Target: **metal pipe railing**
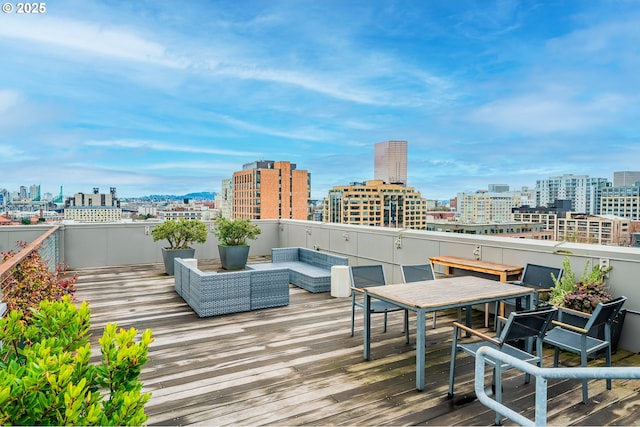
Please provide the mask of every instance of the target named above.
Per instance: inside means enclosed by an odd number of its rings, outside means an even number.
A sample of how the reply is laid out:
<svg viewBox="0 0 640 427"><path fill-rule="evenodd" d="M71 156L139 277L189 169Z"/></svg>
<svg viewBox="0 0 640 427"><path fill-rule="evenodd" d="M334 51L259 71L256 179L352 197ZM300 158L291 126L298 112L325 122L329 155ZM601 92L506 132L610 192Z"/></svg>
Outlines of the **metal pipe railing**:
<svg viewBox="0 0 640 427"><path fill-rule="evenodd" d="M498 350L483 345L476 354L475 376L474 387L479 401L490 409L520 425L546 425L547 411L547 379L640 379L640 367L597 367L591 368L587 367L565 368L541 368L537 366L520 360ZM484 381L485 375L485 358L489 358L507 364L526 373L536 377L535 384L536 389L535 396L535 420L533 421L525 417L492 398L485 391Z"/></svg>

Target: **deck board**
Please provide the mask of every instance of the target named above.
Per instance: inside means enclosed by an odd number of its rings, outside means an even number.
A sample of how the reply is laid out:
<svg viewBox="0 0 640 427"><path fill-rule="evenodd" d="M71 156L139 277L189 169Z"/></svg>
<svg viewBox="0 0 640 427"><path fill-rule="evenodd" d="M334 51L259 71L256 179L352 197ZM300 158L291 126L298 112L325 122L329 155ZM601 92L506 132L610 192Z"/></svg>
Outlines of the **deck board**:
<svg viewBox="0 0 640 427"><path fill-rule="evenodd" d="M313 294L295 287L290 288L290 306L200 319L173 290L173 278L165 275L161 263L123 267L103 267L78 270L77 299L89 301L92 312L92 344L97 353L97 341L106 322L117 322L122 328L152 329L155 340L150 347L149 360L141 374L145 392L153 395L145 408L151 425L492 425L495 415L476 400L464 399L473 394L473 360L467 356L458 358L456 381L456 398L448 401L447 394L452 323L456 315L455 310L438 312L438 328L427 330L427 371L425 392L415 391L415 350L404 342L401 313L390 314L387 334L383 333L381 316L372 316L372 361L365 361L362 356L362 315L356 318L356 337L350 337L351 298L333 298L327 293ZM603 380L590 382L590 405L581 405L580 382L575 380L549 380L548 424L569 425L639 425L640 380L614 380L613 390L606 391ZM533 418L534 384L525 385L521 374L507 370L505 377L505 396L528 417ZM614 356L614 364L640 364L640 355L619 351ZM562 354L563 363L576 364L578 359ZM482 312L474 312L475 326L482 325ZM552 366L552 352L546 351L545 366ZM201 264L201 268L216 269L215 262ZM412 341L415 342L415 322L411 322Z"/></svg>

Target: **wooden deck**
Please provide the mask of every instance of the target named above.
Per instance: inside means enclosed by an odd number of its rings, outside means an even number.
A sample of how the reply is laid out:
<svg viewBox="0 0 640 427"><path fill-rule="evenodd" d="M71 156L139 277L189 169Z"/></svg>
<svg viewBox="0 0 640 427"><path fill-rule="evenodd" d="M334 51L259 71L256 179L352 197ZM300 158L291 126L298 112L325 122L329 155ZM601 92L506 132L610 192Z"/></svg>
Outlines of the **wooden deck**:
<svg viewBox="0 0 640 427"><path fill-rule="evenodd" d="M166 276L161 264L109 267L78 270L77 299L89 301L92 309L93 342L95 346L105 324L113 321L123 328L152 329L155 340L150 349L150 360L144 367L142 375L144 390L153 394L146 408L150 425L493 425L494 414L473 398L473 360L463 356L459 360L456 378L456 399L447 400L451 334L455 311L438 314L438 329L428 329L427 382L425 392L415 391L415 350L404 344L401 313L390 314L388 333L382 333L382 317L372 315L372 361L363 361L362 316L357 316L355 337L350 337L351 298L332 298L328 293L312 294L292 286L290 306L209 318L198 318L173 289L173 277ZM614 380L613 390L607 392L604 380L590 382L590 405L581 404L580 383L575 380L549 380L548 423L556 425L640 425L640 380ZM533 419L534 384L524 385L522 374L509 370L504 386L505 401ZM614 356L614 366L640 365L640 355L619 351ZM572 365L580 364L578 359L567 354L560 359ZM474 325L482 325L482 314L477 312ZM545 366L552 366L550 350L545 357Z"/></svg>

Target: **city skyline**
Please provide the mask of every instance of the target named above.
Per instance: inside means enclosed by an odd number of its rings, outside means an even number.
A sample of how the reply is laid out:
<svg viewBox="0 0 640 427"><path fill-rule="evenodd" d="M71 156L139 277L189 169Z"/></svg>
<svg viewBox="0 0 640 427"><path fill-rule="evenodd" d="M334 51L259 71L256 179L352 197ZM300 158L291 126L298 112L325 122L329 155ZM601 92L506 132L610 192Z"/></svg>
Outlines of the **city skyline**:
<svg viewBox="0 0 640 427"><path fill-rule="evenodd" d="M312 199L321 199L331 187L374 178L374 144L390 140L408 141L408 183L428 199L446 200L461 192L485 189L490 184L534 187L537 180L569 174L613 179L613 171L636 171L640 148L638 55L640 3L596 0L591 2L447 1L286 1L111 2L62 0L48 3L43 14L0 13L0 187L13 191L23 185L39 184L43 192L89 192L93 188L117 187L119 197L214 191L244 164L258 160L289 161L311 173Z"/></svg>

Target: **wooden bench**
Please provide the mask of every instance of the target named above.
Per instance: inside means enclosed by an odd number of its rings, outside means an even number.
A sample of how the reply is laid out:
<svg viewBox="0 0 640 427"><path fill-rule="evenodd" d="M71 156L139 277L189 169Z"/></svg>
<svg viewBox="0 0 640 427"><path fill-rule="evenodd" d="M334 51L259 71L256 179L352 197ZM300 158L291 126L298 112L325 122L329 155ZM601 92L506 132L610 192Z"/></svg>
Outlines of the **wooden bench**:
<svg viewBox="0 0 640 427"><path fill-rule="evenodd" d="M491 276L496 276L500 282L505 282L519 280L523 271L523 266L514 266L453 256L437 256L428 258L433 265L441 265L445 267L445 274L448 276L453 275L454 269L476 272ZM485 307L485 327L488 327L489 321L489 310L488 303Z"/></svg>
<svg viewBox="0 0 640 427"><path fill-rule="evenodd" d="M452 256L437 256L429 258L432 264L445 266L445 275L452 275L452 269L458 269L477 272L497 276L499 281L504 282L519 280L523 270L523 266L515 266L496 263L478 260Z"/></svg>

